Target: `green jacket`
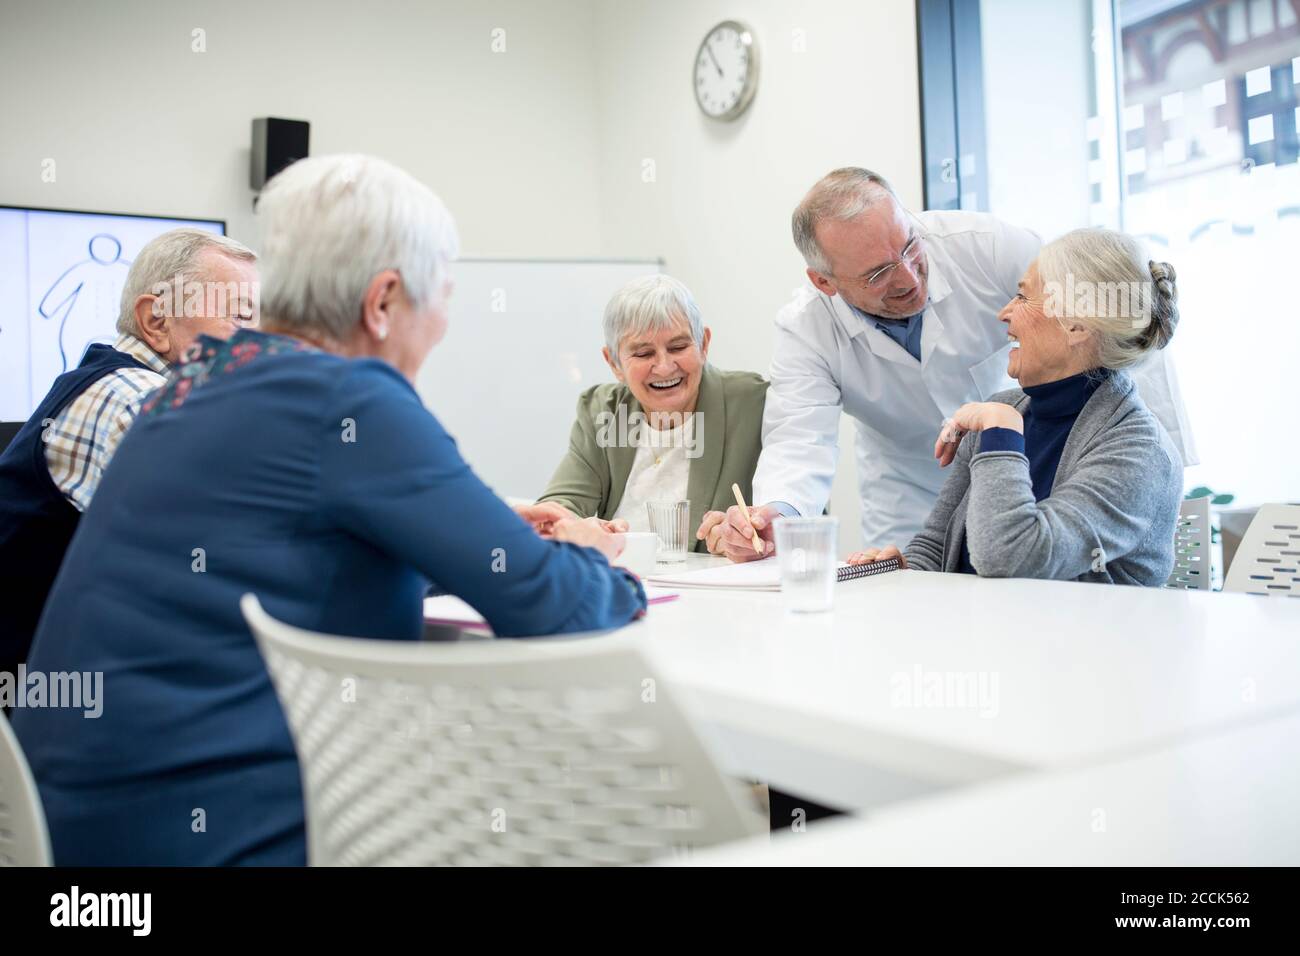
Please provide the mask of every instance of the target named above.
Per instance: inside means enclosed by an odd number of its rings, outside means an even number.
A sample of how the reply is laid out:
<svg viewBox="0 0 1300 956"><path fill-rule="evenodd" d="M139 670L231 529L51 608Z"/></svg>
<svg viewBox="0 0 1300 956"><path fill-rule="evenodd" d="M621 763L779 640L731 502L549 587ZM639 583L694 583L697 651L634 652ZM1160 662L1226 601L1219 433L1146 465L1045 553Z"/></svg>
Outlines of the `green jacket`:
<svg viewBox="0 0 1300 956"><path fill-rule="evenodd" d="M767 382L756 373L718 370L707 364L702 375L696 411L695 436L700 455L689 460L688 494L691 514L691 538L708 510L724 511L735 502L731 484L738 483L747 502L753 504L751 483L761 449L761 432ZM602 421L618 420L621 405L624 420L644 410L625 384L608 382L585 390L579 398L567 456L561 461L540 501L555 501L582 517L612 518L620 504L636 453L635 446L609 444L603 448L597 438L598 431L617 433L616 429L601 428ZM695 551L706 550L704 541L695 541Z"/></svg>

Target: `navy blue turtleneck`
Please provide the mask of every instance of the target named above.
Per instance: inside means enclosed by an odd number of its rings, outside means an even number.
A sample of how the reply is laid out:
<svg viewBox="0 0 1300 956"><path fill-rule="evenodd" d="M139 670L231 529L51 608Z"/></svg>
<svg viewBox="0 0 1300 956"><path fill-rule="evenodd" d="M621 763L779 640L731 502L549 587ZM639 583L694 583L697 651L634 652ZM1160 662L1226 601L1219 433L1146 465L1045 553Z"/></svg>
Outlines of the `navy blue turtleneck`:
<svg viewBox="0 0 1300 956"><path fill-rule="evenodd" d="M983 431L980 436L979 452L1000 451L1020 452L1028 458L1032 487L1036 502L1050 496L1063 449L1077 417L1096 390L1108 378L1109 370L1098 369L1048 383L1023 387L1029 401L1023 412L1024 434L1008 428L993 428ZM969 553L963 537L961 569L963 573L976 573L970 562Z"/></svg>

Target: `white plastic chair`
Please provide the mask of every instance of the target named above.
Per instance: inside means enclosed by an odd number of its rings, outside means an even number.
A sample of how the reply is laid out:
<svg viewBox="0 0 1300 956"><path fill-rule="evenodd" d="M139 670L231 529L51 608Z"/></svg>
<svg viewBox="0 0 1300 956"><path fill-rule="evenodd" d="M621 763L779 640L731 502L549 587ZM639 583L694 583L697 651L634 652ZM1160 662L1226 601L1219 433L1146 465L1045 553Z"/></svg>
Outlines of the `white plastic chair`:
<svg viewBox="0 0 1300 956"><path fill-rule="evenodd" d="M1250 525L1237 550L1225 579L1224 591L1242 592L1262 595L1300 597L1300 505L1282 504L1268 504L1261 507Z"/></svg>
<svg viewBox="0 0 1300 956"><path fill-rule="evenodd" d="M462 644L411 643L324 636L292 627L270 617L250 593L240 605L261 649L293 734L302 772L311 865L540 865L629 864L767 831L765 818L746 810L740 786L720 775L669 692L657 681L625 634L575 640L488 641Z"/></svg>
<svg viewBox="0 0 1300 956"><path fill-rule="evenodd" d="M0 714L0 867L52 866L52 852L43 809L30 769L7 718Z"/></svg>
<svg viewBox="0 0 1300 956"><path fill-rule="evenodd" d="M1210 497L1186 499L1181 502L1174 538L1175 565L1167 581L1166 587L1181 589L1207 590L1211 588L1211 558Z"/></svg>

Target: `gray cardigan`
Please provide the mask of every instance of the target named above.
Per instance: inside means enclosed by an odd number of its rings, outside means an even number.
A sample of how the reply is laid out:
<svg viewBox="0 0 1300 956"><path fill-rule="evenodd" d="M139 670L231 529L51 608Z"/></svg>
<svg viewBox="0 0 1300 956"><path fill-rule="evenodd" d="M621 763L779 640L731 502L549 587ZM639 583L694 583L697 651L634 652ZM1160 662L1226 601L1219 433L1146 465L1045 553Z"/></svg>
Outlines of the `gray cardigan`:
<svg viewBox="0 0 1300 956"><path fill-rule="evenodd" d="M904 550L909 566L924 570L959 571L963 539L980 576L1038 578L1162 586L1173 568L1175 528L1183 486L1182 461L1168 434L1142 401L1129 375L1116 371L1095 391L1078 415L1063 448L1050 497L1035 502L1026 455L1011 451L976 452L978 433L964 436L949 477L921 531ZM1015 388L990 398L1023 410L1029 400L1024 391Z"/></svg>

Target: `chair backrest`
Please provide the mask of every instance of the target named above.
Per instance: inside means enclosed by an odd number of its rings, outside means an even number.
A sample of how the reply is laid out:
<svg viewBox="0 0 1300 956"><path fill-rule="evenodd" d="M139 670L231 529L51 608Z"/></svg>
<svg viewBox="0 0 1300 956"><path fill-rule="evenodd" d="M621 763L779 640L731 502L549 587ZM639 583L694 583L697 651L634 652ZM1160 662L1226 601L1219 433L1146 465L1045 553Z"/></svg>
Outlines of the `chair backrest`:
<svg viewBox="0 0 1300 956"><path fill-rule="evenodd" d="M1175 564L1166 584L1166 587L1182 589L1207 590L1211 589L1211 561L1210 498L1206 496L1182 501L1175 530L1174 541Z"/></svg>
<svg viewBox="0 0 1300 956"><path fill-rule="evenodd" d="M1224 590L1272 596L1287 596L1300 598L1300 505L1282 504L1268 504L1261 507L1246 532L1225 577Z"/></svg>
<svg viewBox="0 0 1300 956"><path fill-rule="evenodd" d="M25 866L51 866L52 856L48 832L42 805L29 767L17 739L4 716L0 715L0 867Z"/></svg>
<svg viewBox="0 0 1300 956"><path fill-rule="evenodd" d="M313 865L558 864L629 864L763 832L767 821L745 807L738 784L721 776L671 695L655 678L626 633L574 640L490 641L442 644L353 639L312 634L270 618L253 595L245 595L240 606L260 646L295 740L303 777L310 861Z"/></svg>

